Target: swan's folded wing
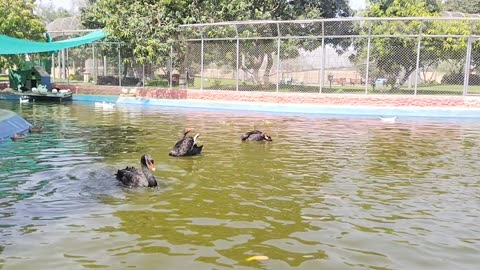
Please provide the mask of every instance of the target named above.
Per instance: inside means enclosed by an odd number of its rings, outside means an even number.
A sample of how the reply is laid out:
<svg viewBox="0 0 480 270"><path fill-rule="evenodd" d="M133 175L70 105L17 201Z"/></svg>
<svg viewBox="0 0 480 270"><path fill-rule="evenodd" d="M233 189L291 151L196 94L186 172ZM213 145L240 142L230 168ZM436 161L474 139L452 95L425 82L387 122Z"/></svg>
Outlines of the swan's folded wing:
<svg viewBox="0 0 480 270"><path fill-rule="evenodd" d="M250 136L257 134L257 135L261 135L263 133L259 130L253 130L251 131L250 131L242 135L241 138L242 140L246 140L249 139Z"/></svg>
<svg viewBox="0 0 480 270"><path fill-rule="evenodd" d="M141 178L137 170L133 167L126 167L128 168L122 170L118 170L117 175L116 173L116 178L125 185L130 186L134 186L138 185L138 184L141 179L139 178Z"/></svg>
<svg viewBox="0 0 480 270"><path fill-rule="evenodd" d="M196 155L200 154L203 148L203 145L199 146L196 144L194 144L192 148L188 153L188 155Z"/></svg>

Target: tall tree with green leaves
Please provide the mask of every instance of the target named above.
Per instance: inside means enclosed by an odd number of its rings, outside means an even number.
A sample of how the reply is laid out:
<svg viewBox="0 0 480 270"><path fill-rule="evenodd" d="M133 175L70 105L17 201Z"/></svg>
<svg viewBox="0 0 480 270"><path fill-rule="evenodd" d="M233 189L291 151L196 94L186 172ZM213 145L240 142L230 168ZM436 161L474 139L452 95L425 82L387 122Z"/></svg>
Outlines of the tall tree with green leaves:
<svg viewBox="0 0 480 270"><path fill-rule="evenodd" d="M446 0L443 5L443 9L447 11L458 12L469 14L480 14L480 0L467 0L469 1L461 0ZM471 61L473 69L477 69L477 74L480 73L480 41L476 40L473 44L472 49L472 54ZM478 35L480 32L480 22L472 22L474 31ZM480 81L474 83L480 84Z"/></svg>
<svg viewBox="0 0 480 270"><path fill-rule="evenodd" d="M443 5L443 8L447 11L461 12L469 14L480 14L480 0L446 0Z"/></svg>
<svg viewBox="0 0 480 270"><path fill-rule="evenodd" d="M36 41L45 41L46 39L44 35L46 29L40 18L34 14L35 4L35 0L0 0L0 33L4 35L21 39L26 39ZM12 55L10 56L0 56L0 67L9 68L20 65L24 59L24 55Z"/></svg>
<svg viewBox="0 0 480 270"><path fill-rule="evenodd" d="M330 0L318 1L290 1L247 1L246 14L251 14L245 19L252 20L287 20L328 18L339 17L347 17L353 15L346 1L334 1ZM262 79L259 76L259 70L265 63L265 69L263 77L263 83L269 83L269 77L274 63L273 59L278 52L278 47L277 40L253 39L242 41L240 52L242 61L239 66L245 73L250 74L254 83L261 83ZM247 24L243 27L249 30L238 34L247 36L251 35L275 37L279 35L284 37L288 35L293 36L299 36L320 35L322 32L321 24L282 24L279 30L276 24L271 23L252 27ZM321 46L321 39L284 39L281 41L280 58L283 59L294 58L298 56L301 49L311 51ZM333 35L338 33L334 33L340 29L346 30L351 29L351 22L341 22L336 25L328 24L325 25L325 30ZM329 39L326 43L335 46L346 47L351 44L349 40L345 45L345 39ZM235 64L234 58L228 63ZM223 57L228 61L228 55ZM341 34L349 34L345 32Z"/></svg>
<svg viewBox="0 0 480 270"><path fill-rule="evenodd" d="M165 62L170 50L170 46L178 40L178 25L211 22L272 19L281 20L342 17L352 15L347 0L279 0L275 1L245 0L157 0L136 1L130 0L94 0L82 11L84 24L87 28L103 26L110 33L112 38L122 41L128 46L133 56L140 62ZM277 50L273 43L259 39L249 41L244 44L245 49L242 53L242 69L249 70L254 74L267 58L267 74L273 63L272 56ZM300 48L305 47L311 49L318 47L321 43L305 42L298 42L290 47L284 55L294 57ZM277 31L274 29L258 28L254 31ZM216 35L215 30L209 30L207 35ZM182 59L181 52L177 52L178 57ZM258 81L258 76L254 79Z"/></svg>
<svg viewBox="0 0 480 270"><path fill-rule="evenodd" d="M362 34L383 35L392 35L392 37L371 38L370 58L371 68L370 78L374 81L377 77L387 77L388 84L395 90L405 84L409 77L416 69L418 39L410 37L402 37L399 35L417 35L421 32L424 34L435 30L422 24L420 20L400 20L398 21L371 21L363 26ZM434 0L370 0L370 4L367 9L364 15L367 17L426 17L437 16L440 10L439 4ZM422 46L423 53L421 55L420 64L423 65L437 60L441 52L440 48L434 48L440 44L436 40L430 40L431 44ZM367 53L367 44L366 39L358 39L355 45L357 53L351 58L359 62L365 62Z"/></svg>

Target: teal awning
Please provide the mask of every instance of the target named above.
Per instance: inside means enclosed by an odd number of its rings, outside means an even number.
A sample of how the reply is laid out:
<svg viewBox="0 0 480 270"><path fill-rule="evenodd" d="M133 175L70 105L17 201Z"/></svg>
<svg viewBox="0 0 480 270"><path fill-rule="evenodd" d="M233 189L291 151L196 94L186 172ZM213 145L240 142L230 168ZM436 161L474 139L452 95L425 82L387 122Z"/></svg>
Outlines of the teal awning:
<svg viewBox="0 0 480 270"><path fill-rule="evenodd" d="M0 55L17 54L35 53L42 52L50 52L78 46L90 43L103 38L108 35L102 30L98 30L83 36L65 40L53 42L39 42L20 39L10 37L4 35L0 35Z"/></svg>

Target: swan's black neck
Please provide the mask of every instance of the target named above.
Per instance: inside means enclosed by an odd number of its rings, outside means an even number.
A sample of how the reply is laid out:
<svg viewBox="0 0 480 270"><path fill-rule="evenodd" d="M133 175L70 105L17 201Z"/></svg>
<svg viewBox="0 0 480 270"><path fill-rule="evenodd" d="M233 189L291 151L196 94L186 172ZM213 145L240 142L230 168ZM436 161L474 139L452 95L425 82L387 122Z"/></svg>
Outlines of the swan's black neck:
<svg viewBox="0 0 480 270"><path fill-rule="evenodd" d="M142 164L142 171L144 175L148 182L148 186L151 187L157 186L157 182L155 178L151 173L149 169L146 165Z"/></svg>

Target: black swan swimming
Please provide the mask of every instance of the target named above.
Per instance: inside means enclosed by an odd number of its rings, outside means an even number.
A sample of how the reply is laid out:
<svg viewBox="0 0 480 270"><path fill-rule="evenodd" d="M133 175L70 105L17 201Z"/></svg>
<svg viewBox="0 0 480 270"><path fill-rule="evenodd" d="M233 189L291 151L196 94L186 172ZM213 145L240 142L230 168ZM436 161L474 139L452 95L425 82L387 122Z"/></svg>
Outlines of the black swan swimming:
<svg viewBox="0 0 480 270"><path fill-rule="evenodd" d="M43 132L43 126L31 126L29 129L29 133L39 133Z"/></svg>
<svg viewBox="0 0 480 270"><path fill-rule="evenodd" d="M131 187L155 187L158 185L156 179L150 172L150 170L154 171L155 167L153 158L149 154L142 155L140 162L141 166L140 171L133 167L127 167L123 169L117 171L116 178L125 185Z"/></svg>
<svg viewBox="0 0 480 270"><path fill-rule="evenodd" d="M270 136L263 132L259 130L253 130L246 133L241 136L242 141L272 141L272 139Z"/></svg>
<svg viewBox="0 0 480 270"><path fill-rule="evenodd" d="M178 141L177 142L172 149L169 154L169 156L191 156L200 154L203 148L203 145L199 146L196 143L199 134L196 134L193 138L187 135L190 131L194 130L190 128L186 128L183 133L183 137Z"/></svg>
<svg viewBox="0 0 480 270"><path fill-rule="evenodd" d="M15 141L25 139L26 135L25 137L25 134L21 134L17 133L15 134L9 138L13 141Z"/></svg>

